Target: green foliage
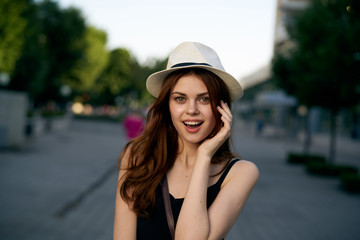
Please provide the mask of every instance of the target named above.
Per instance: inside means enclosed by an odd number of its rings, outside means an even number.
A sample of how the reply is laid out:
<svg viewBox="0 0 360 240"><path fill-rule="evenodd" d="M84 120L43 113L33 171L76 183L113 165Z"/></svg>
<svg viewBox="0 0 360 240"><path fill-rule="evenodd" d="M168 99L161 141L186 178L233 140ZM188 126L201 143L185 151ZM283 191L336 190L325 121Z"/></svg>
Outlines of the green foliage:
<svg viewBox="0 0 360 240"><path fill-rule="evenodd" d="M29 6L29 0L1 0L0 3L0 72L5 72L11 74L15 66L16 62L20 56L25 39L24 29L26 28L28 22L24 16L24 14Z"/></svg>
<svg viewBox="0 0 360 240"><path fill-rule="evenodd" d="M85 21L79 10L72 8L62 10L54 3L49 1L45 1L40 4L40 11L45 34L46 38L47 52L48 73L45 80L45 86L46 90L41 93L39 100L43 102L52 99L59 102L62 102L62 96L60 95L59 88L64 84L63 80L63 76L68 74L72 69L75 63L84 56L85 48L84 40L86 27L85 25Z"/></svg>
<svg viewBox="0 0 360 240"><path fill-rule="evenodd" d="M38 16L39 9L36 4L31 3L24 14L28 24L24 30L25 40L21 55L15 66L9 88L16 90L27 91L29 95L32 99L36 99L45 89L44 83L49 67L47 62L46 35L44 34L41 20Z"/></svg>
<svg viewBox="0 0 360 240"><path fill-rule="evenodd" d="M4 71L10 74L11 80L7 89L26 91L36 107L44 105L51 100L60 103L64 103L71 98L78 98L83 95L83 102L89 102L96 105L105 104L115 104L115 98L122 99L125 104L131 99L146 102L151 98L145 87L145 80L151 73L165 68L166 60L155 60L150 64L142 65L125 49L116 49L110 52L106 48L107 37L105 32L87 25L82 13L77 8L60 8L57 2L50 0L37 1L33 0L2 0L0 4L0 72ZM72 87L72 96L62 96L60 90L64 85Z"/></svg>
<svg viewBox="0 0 360 240"><path fill-rule="evenodd" d="M84 120L97 121L101 121L114 122L121 123L121 117L117 116L103 115L74 115L74 119Z"/></svg>
<svg viewBox="0 0 360 240"><path fill-rule="evenodd" d="M292 62L287 58L289 57L282 55L284 54L277 54L272 61L272 71L273 73L272 78L281 88L285 89L288 94L293 95L297 95L297 86L296 82L292 79L294 72L293 74ZM301 102L304 103L304 101ZM310 104L305 104L308 105Z"/></svg>
<svg viewBox="0 0 360 240"><path fill-rule="evenodd" d="M118 48L110 52L109 60L107 65L104 70L100 76L97 80L93 89L93 97L92 99L102 104L115 104L115 97L122 94L131 87L132 83L130 78L131 70L131 60L130 53L126 49Z"/></svg>
<svg viewBox="0 0 360 240"><path fill-rule="evenodd" d="M43 110L41 113L41 116L46 117L61 117L65 115L65 112L61 110L45 110L47 109Z"/></svg>
<svg viewBox="0 0 360 240"><path fill-rule="evenodd" d="M106 66L90 92L91 103L100 104L120 104L128 106L131 101L135 101L141 104L146 105L152 97L147 92L145 84L147 78L151 73L165 69L166 65L167 59L155 59L146 65L141 65L131 53L127 50L122 48L111 50L109 60Z"/></svg>
<svg viewBox="0 0 360 240"><path fill-rule="evenodd" d="M167 61L168 60L167 58L163 59L153 59L150 61L145 65L140 65L134 58L131 64L131 81L133 84L133 90L136 91L136 95L138 96L139 100L146 102L151 101L149 100L153 98L152 97L147 91L146 86L146 80L148 76L155 72L162 70L166 68Z"/></svg>
<svg viewBox="0 0 360 240"><path fill-rule="evenodd" d="M60 102L63 100L61 95L59 89L64 83L63 76L68 74L72 69L75 63L83 57L85 49L84 39L85 35L85 21L79 10L72 8L64 9L60 9L57 3L47 0L36 3L31 3L24 15L28 22L24 32L26 39L21 57L17 62L16 67L12 75L12 79L9 85L10 89L27 91L34 101L39 104L52 100Z"/></svg>
<svg viewBox="0 0 360 240"><path fill-rule="evenodd" d="M306 164L306 168L307 172L314 174L326 176L339 176L342 174L351 173L355 173L355 175L358 171L358 169L352 166L342 165L337 165L321 162L309 162Z"/></svg>
<svg viewBox="0 0 360 240"><path fill-rule="evenodd" d="M360 193L360 175L355 173L346 173L340 175L341 186L344 190L349 192L352 193Z"/></svg>
<svg viewBox="0 0 360 240"><path fill-rule="evenodd" d="M349 108L359 103L360 99L360 52L360 1L354 0L312 0L308 8L301 13L295 20L293 25L289 25L288 31L294 47L287 49L283 49L274 56L272 67L273 77L280 87L297 98L300 104L310 107L314 106L318 106L329 109L332 113L331 120L331 139L329 161L332 162L335 155L335 135L336 123L335 118L338 112L343 108Z"/></svg>
<svg viewBox="0 0 360 240"><path fill-rule="evenodd" d="M341 108L352 106L360 101L360 94L359 90L360 82L360 60L356 57L360 52L360 16L359 1L339 0L329 0L325 1L317 0L313 0L311 4L296 20L294 25L289 28L291 39L294 43L295 47L286 53L278 53L273 60L273 72L274 78L288 93L296 96L301 104L312 106L316 105L330 109L334 112L338 112Z"/></svg>
<svg viewBox="0 0 360 240"><path fill-rule="evenodd" d="M318 155L314 155L297 153L289 153L287 157L287 162L293 164L300 164L315 163L313 162L320 163L324 163L326 162L326 158L322 156Z"/></svg>
<svg viewBox="0 0 360 240"><path fill-rule="evenodd" d="M63 82L70 86L74 90L78 92L85 91L89 91L93 86L96 80L100 75L104 69L108 61L109 55L106 46L107 37L105 32L94 27L87 27L85 34L84 43L85 49L84 56L76 61L70 72L66 75L64 74L63 78Z"/></svg>

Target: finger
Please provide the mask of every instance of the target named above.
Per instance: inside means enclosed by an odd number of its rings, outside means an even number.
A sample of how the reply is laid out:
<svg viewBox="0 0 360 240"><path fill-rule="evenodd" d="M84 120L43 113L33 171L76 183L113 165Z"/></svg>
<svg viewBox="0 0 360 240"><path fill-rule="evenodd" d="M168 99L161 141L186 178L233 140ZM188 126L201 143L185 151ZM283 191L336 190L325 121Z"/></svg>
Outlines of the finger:
<svg viewBox="0 0 360 240"><path fill-rule="evenodd" d="M213 140L217 142L221 145L230 135L230 129L227 127L223 126L220 130L212 139Z"/></svg>
<svg viewBox="0 0 360 240"><path fill-rule="evenodd" d="M223 127L220 130L217 135L218 136L220 141L223 142L229 137L231 132L231 128L229 123L225 123Z"/></svg>
<svg viewBox="0 0 360 240"><path fill-rule="evenodd" d="M232 123L232 117L227 114L224 110L220 110L222 111L218 111L221 113L221 117L220 118L223 123L223 127L225 127L231 129Z"/></svg>
<svg viewBox="0 0 360 240"><path fill-rule="evenodd" d="M223 127L230 129L231 129L232 125L232 120L228 118L229 117L223 115L223 116L220 117L220 118L223 123L222 129L223 128L225 128Z"/></svg>
<svg viewBox="0 0 360 240"><path fill-rule="evenodd" d="M225 110L223 110L219 105L217 108L218 111L221 115L221 119L225 119L221 121L224 121L222 122L226 121L230 121L231 123L232 119Z"/></svg>
<svg viewBox="0 0 360 240"><path fill-rule="evenodd" d="M232 118L232 114L229 106L228 105L228 104L221 100L220 103L223 110Z"/></svg>
<svg viewBox="0 0 360 240"><path fill-rule="evenodd" d="M225 113L226 112L231 118L232 116L230 108L227 103L226 103L221 100L220 103L221 110L222 109L223 109Z"/></svg>
<svg viewBox="0 0 360 240"><path fill-rule="evenodd" d="M224 123L222 128L224 128L226 130L230 131L232 126L232 122L233 121L229 120L223 116L222 115L221 119L223 122Z"/></svg>
<svg viewBox="0 0 360 240"><path fill-rule="evenodd" d="M226 135L230 135L231 130L232 126L232 115L230 109L227 104L222 101L221 100L223 108L220 108L219 106L219 111L222 116L221 115L221 119L224 124L221 130L223 130Z"/></svg>
<svg viewBox="0 0 360 240"><path fill-rule="evenodd" d="M222 116L223 117L229 121L231 122L232 120L232 116L231 112L228 111L219 106L218 105L217 109Z"/></svg>

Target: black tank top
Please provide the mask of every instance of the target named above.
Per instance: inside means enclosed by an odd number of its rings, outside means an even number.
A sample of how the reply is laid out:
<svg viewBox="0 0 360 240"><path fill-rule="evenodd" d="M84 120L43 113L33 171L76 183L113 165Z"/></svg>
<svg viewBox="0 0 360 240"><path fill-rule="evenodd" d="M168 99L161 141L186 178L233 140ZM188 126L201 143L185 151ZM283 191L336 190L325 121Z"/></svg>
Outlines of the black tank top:
<svg viewBox="0 0 360 240"><path fill-rule="evenodd" d="M167 221L161 186L159 185L156 191L156 202L154 210L148 218L141 217L137 217L137 240L171 240L171 236L167 222ZM208 186L207 193L207 208L209 208L214 201L220 191L222 183L230 170L234 163L241 159L233 159L228 165L217 182L209 187ZM184 200L183 198L175 199L170 193L170 200L174 218L175 228L179 215Z"/></svg>

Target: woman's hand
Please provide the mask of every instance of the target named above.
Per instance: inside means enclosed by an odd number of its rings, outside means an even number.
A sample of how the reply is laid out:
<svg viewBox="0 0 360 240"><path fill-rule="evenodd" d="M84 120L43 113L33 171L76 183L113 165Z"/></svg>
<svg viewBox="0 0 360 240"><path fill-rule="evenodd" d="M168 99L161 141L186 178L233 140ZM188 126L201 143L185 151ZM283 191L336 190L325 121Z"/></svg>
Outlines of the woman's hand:
<svg viewBox="0 0 360 240"><path fill-rule="evenodd" d="M220 146L229 138L231 130L232 122L232 115L230 109L228 105L222 101L220 101L220 106L217 106L217 109L221 115L221 119L223 123L223 126L217 134L213 137L209 139L206 139L200 146L198 150L198 154L203 154L203 155L208 157L211 159L212 157Z"/></svg>

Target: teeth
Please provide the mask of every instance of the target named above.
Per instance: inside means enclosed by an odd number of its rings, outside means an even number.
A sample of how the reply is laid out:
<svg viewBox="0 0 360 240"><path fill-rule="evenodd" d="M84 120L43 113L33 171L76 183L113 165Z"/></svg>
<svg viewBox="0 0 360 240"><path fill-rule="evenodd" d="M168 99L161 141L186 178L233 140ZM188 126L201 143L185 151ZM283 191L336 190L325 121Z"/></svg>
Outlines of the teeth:
<svg viewBox="0 0 360 240"><path fill-rule="evenodd" d="M192 126L201 124L201 122L189 121L185 121L187 122L183 122L187 125L192 125Z"/></svg>

